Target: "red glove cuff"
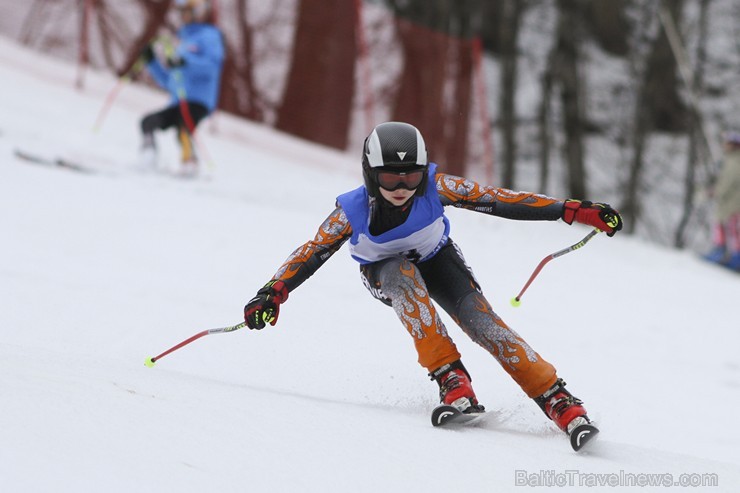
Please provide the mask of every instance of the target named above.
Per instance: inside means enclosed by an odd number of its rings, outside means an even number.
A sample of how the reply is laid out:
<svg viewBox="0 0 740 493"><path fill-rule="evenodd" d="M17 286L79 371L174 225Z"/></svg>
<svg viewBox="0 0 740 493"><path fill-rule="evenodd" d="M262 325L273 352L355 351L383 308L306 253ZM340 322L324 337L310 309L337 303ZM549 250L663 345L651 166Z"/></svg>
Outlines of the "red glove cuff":
<svg viewBox="0 0 740 493"><path fill-rule="evenodd" d="M581 206L581 202L571 200L567 200L564 204L564 208L562 218L568 225L572 224L576 218L577 212Z"/></svg>

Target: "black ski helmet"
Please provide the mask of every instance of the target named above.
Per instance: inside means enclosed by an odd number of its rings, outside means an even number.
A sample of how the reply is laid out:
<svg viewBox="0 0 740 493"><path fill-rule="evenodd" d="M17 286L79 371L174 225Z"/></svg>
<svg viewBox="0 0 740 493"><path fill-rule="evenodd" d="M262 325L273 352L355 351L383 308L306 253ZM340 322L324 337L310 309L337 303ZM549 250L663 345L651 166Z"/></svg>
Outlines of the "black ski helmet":
<svg viewBox="0 0 740 493"><path fill-rule="evenodd" d="M417 128L407 123L399 122L386 122L376 126L364 142L362 161L364 183L370 197L378 196L378 189L377 172L381 170L402 173L418 170L424 170L426 175L416 190L415 196L423 194L427 183L426 172L428 165L427 149L423 137Z"/></svg>

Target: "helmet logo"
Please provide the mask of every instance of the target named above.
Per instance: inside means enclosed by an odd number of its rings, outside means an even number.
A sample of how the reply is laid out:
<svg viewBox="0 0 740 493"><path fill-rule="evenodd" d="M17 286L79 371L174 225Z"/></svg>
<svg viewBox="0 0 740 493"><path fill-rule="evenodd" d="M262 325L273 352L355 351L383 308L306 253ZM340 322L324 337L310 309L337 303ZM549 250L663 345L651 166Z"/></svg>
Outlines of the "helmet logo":
<svg viewBox="0 0 740 493"><path fill-rule="evenodd" d="M401 160L404 160L405 156L406 156L407 152L397 152L397 154Z"/></svg>

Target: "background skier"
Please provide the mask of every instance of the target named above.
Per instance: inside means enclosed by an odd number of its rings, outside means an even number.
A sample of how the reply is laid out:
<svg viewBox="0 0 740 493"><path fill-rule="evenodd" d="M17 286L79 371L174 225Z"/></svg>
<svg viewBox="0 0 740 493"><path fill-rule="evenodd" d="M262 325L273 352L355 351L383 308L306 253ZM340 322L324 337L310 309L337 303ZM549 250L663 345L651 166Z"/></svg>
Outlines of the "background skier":
<svg viewBox="0 0 740 493"><path fill-rule="evenodd" d="M726 132L723 136L724 155L721 168L712 191L713 196L716 202L716 217L713 229L713 248L704 258L728 267L740 273L740 132Z"/></svg>
<svg viewBox="0 0 740 493"><path fill-rule="evenodd" d="M429 162L423 137L415 127L405 123L387 122L377 126L365 141L362 159L364 185L338 197L336 207L320 227L315 238L296 249L267 283L245 307L245 319L250 329L261 329L277 321L281 304L287 300L290 293L306 280L348 240L351 257L359 262L364 283L374 297L393 308L413 339L420 363L439 385L441 402L455 407L465 413L483 412L483 408L472 389L470 376L461 361L461 356L440 318L432 299L446 311L464 332L496 358L503 368L558 426L568 434L576 426L590 422L581 401L570 394L553 366L536 352L493 311L459 248L449 237L450 224L443 211L447 205L516 220L563 220L569 224L577 222L596 227L611 236L622 228L621 216L607 204L555 199L541 195L484 186L467 179L436 172L436 164Z"/></svg>
<svg viewBox="0 0 740 493"><path fill-rule="evenodd" d="M143 136L141 155L141 166L152 168L157 165L157 154L154 131L176 127L181 151L182 173L188 175L197 174L197 161L192 136L197 125L216 108L219 98L221 77L225 52L222 34L212 23L213 15L210 0L175 0L175 5L183 25L178 31L174 43L162 43L158 46L150 44L143 50L142 56L151 75L157 83L171 94L171 101L165 109L146 115L140 123ZM156 56L155 51L163 51L162 62Z"/></svg>

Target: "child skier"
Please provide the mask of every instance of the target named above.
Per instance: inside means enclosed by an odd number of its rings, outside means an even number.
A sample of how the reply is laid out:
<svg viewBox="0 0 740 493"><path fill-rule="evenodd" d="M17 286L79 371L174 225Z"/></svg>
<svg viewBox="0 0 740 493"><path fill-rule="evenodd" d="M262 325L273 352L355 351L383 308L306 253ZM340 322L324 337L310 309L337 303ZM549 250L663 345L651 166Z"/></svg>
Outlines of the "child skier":
<svg viewBox="0 0 740 493"><path fill-rule="evenodd" d="M448 236L450 226L442 208L452 206L516 220L563 220L569 224L577 222L595 227L612 236L622 228L621 216L607 204L573 200L563 201L536 194L483 186L467 179L436 172L436 164L429 162L423 136L413 125L397 122L387 122L377 126L365 140L362 159L364 185L337 198L336 208L321 225L315 238L296 249L268 282L245 307L245 319L249 329L261 329L277 321L281 304L348 240L351 256L359 263L364 284L375 298L392 307L414 341L420 363L440 386L440 403L453 406L464 413L484 412L471 386L471 377L461 361L461 356L441 320L432 299L444 309L469 337L489 352L559 428L569 434L576 427L590 422L582 403L565 389L565 382L557 377L555 368L535 351L494 312L457 246Z"/></svg>

